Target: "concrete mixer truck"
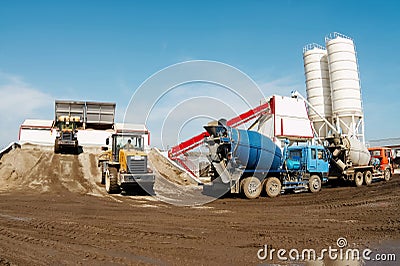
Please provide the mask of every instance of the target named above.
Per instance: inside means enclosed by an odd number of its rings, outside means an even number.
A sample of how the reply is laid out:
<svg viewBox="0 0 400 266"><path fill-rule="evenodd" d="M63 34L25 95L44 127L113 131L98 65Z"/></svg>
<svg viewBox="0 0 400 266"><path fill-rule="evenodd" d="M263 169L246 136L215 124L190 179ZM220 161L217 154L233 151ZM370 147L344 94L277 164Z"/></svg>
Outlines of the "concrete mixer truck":
<svg viewBox="0 0 400 266"><path fill-rule="evenodd" d="M374 149L373 148L370 152L363 143L356 139L345 136L336 136L334 135L325 139L328 143L327 148L331 154L331 160L329 174L329 180L342 180L354 183L355 186L359 187L363 185L370 185L374 179L389 181L392 173L391 168L385 167L381 167L381 161L376 159L379 156L373 156L371 161L371 153L377 155L373 153Z"/></svg>
<svg viewBox="0 0 400 266"><path fill-rule="evenodd" d="M205 194L215 195L215 191L220 191L221 195L225 193L239 193L250 199L259 197L263 191L270 197L275 197L284 192L290 190L296 192L306 191L315 192L320 191L322 184L328 180L328 154L323 146L311 145L285 147L283 151L269 138L257 132L228 127L221 120L209 123L205 128L209 135L205 140L209 153L211 184L203 187Z"/></svg>

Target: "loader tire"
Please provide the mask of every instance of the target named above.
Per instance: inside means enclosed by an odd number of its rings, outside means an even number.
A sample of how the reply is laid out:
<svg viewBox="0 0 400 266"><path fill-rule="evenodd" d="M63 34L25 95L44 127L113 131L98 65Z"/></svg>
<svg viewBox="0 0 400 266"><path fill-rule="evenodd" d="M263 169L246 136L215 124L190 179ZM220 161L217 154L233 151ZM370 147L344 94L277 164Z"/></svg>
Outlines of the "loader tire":
<svg viewBox="0 0 400 266"><path fill-rule="evenodd" d="M315 193L320 191L322 186L322 183L320 177L317 175L312 175L309 179L309 190L311 193Z"/></svg>
<svg viewBox="0 0 400 266"><path fill-rule="evenodd" d="M364 172L364 184L367 186L371 185L372 181L372 172L368 170Z"/></svg>
<svg viewBox="0 0 400 266"><path fill-rule="evenodd" d="M387 168L386 170L385 168L384 175L384 179L385 181L389 181L391 177L391 172L389 168Z"/></svg>
<svg viewBox="0 0 400 266"><path fill-rule="evenodd" d="M267 179L265 183L265 191L268 196L272 198L277 196L280 195L282 186L280 181L278 178L274 177L271 177Z"/></svg>
<svg viewBox="0 0 400 266"><path fill-rule="evenodd" d="M56 154L60 153L60 149L58 144L57 141L54 145L54 153Z"/></svg>
<svg viewBox="0 0 400 266"><path fill-rule="evenodd" d="M104 185L105 183L105 174L103 171L102 173L101 176L102 174L101 179L101 184Z"/></svg>
<svg viewBox="0 0 400 266"><path fill-rule="evenodd" d="M254 177L250 176L252 177L247 177L241 180L240 182L241 188L242 195L249 199L254 199L259 197L262 191L262 187L261 182L257 177Z"/></svg>
<svg viewBox="0 0 400 266"><path fill-rule="evenodd" d="M106 176L103 163L102 162L100 166L100 162L98 165L100 167L101 177L100 182L103 186L105 183L105 176Z"/></svg>
<svg viewBox="0 0 400 266"><path fill-rule="evenodd" d="M115 194L120 193L120 187L118 184L117 177L118 179L118 172L117 168L111 167L106 171L105 181L105 185L106 191L108 194Z"/></svg>
<svg viewBox="0 0 400 266"><path fill-rule="evenodd" d="M363 183L363 173L361 172L356 172L354 179L354 183L356 187L361 187Z"/></svg>

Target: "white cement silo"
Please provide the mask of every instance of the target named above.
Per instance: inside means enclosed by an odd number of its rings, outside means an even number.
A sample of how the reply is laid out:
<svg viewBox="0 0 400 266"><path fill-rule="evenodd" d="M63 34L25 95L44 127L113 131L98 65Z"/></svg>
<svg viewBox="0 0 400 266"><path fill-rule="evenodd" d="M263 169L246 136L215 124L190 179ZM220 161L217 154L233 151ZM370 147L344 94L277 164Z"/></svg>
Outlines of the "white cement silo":
<svg viewBox="0 0 400 266"><path fill-rule="evenodd" d="M331 90L330 85L328 65L327 56L327 52L325 48L317 44L310 44L304 47L303 52L304 67L306 82L307 101L309 101L319 114L329 121L331 121L332 113ZM323 119L311 109L309 107L308 114L310 119L313 123L315 129L320 138L323 138L327 136L329 129Z"/></svg>
<svg viewBox="0 0 400 266"><path fill-rule="evenodd" d="M360 81L357 61L354 43L352 39L344 35L337 33L333 33L325 38L328 60L330 82L332 103L332 113L334 121L343 134L357 137L362 141L364 141L364 128Z"/></svg>

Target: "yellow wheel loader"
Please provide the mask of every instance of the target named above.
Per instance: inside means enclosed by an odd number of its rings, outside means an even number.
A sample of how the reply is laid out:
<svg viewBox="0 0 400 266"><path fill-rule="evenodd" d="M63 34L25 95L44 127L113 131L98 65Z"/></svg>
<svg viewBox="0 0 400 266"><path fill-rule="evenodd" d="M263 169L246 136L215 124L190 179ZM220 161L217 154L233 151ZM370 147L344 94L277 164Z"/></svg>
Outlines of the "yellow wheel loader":
<svg viewBox="0 0 400 266"><path fill-rule="evenodd" d="M106 191L110 194L122 192L121 190L128 192L141 189L145 190L148 194L152 194L155 180L155 176L152 171L148 166L148 159L147 154L144 149L144 139L142 135L129 132L131 133L116 133L106 140L106 144L108 147L111 143L111 150L106 147L103 148L104 152L100 156L98 164L101 168L102 176L102 184L105 184Z"/></svg>
<svg viewBox="0 0 400 266"><path fill-rule="evenodd" d="M56 153L65 152L69 153L78 154L79 152L79 146L77 136L77 128L82 124L79 116L59 116L56 121L57 133L54 146L54 152Z"/></svg>

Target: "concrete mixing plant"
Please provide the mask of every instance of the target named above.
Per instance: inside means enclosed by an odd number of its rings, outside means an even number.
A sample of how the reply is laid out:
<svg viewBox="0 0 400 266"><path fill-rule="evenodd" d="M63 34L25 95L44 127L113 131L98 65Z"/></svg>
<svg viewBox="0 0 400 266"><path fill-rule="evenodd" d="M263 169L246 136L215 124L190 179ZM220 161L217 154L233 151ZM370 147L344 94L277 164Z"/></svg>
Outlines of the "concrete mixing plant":
<svg viewBox="0 0 400 266"><path fill-rule="evenodd" d="M329 172L329 179L345 180L354 182L356 186L367 185L371 184L373 178L389 180L391 173L386 173L370 163L371 156L365 145L364 128L364 119L361 96L361 88L357 61L354 43L352 39L340 33L332 33L325 37L326 48L315 44L305 46L303 51L304 66L306 81L307 100L297 92L293 92L293 96L304 99L308 107L308 113L318 138L323 141L331 156L331 162Z"/></svg>
<svg viewBox="0 0 400 266"><path fill-rule="evenodd" d="M354 42L351 38L339 33L332 33L325 37L326 48L315 44L308 45L304 48L303 53L306 82L307 99L314 107L315 111L309 108L309 116L319 137L323 139L332 134L332 130L327 125L326 120L334 124L337 131L344 136L355 137L363 143L365 142L364 131L364 119L361 96L361 90L359 74Z"/></svg>

